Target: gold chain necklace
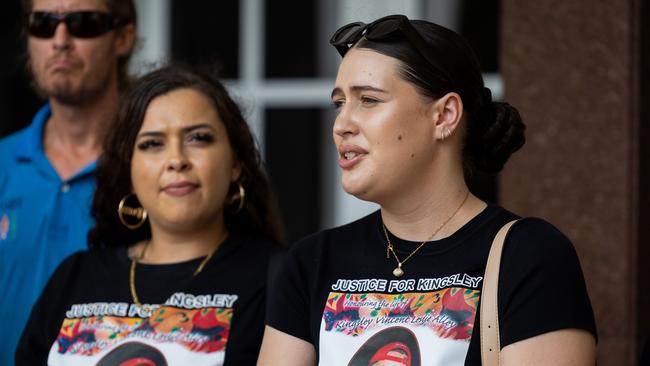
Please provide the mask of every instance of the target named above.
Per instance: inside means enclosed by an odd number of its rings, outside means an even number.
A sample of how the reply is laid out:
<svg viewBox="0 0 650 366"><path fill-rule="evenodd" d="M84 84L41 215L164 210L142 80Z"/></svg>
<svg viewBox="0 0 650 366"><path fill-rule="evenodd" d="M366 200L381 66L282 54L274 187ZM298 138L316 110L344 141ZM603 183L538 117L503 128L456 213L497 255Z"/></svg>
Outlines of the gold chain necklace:
<svg viewBox="0 0 650 366"><path fill-rule="evenodd" d="M428 239L424 241L403 260L400 260L397 256L395 252L392 244L389 238L387 230L385 224L382 223L383 230L387 243L386 258L389 259L391 252L398 264L396 268L393 271L393 275L397 277L401 277L404 273L402 267L404 263L408 260L421 248L428 242L432 240L439 231L456 215L462 207L468 198L469 194L469 190L465 196L462 202L454 212L438 227Z"/></svg>
<svg viewBox="0 0 650 366"><path fill-rule="evenodd" d="M135 281L135 271L137 262L142 260L150 242L149 240L144 246L142 251L139 256L135 257L131 260L130 275L129 281L132 298L136 306L144 312L148 313L154 310L149 306L142 305L140 302L136 292ZM206 256L193 273L192 278L193 278L200 273L216 251L216 248Z"/></svg>

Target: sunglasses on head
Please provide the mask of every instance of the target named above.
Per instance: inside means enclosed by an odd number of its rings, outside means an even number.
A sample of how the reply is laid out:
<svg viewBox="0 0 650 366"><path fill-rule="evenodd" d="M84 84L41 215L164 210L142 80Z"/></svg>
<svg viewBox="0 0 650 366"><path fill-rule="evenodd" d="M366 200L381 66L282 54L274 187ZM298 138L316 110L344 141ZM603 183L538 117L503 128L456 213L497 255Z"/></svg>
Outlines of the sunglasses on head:
<svg viewBox="0 0 650 366"><path fill-rule="evenodd" d="M27 18L27 31L29 35L39 38L49 38L53 37L59 24L63 22L65 23L68 33L77 38L90 38L97 37L110 31L120 26L127 24L128 20L121 18L117 18L108 13L96 11L82 11L62 13L35 11L29 14Z"/></svg>
<svg viewBox="0 0 650 366"><path fill-rule="evenodd" d="M338 29L330 39L329 43L336 48L340 55L344 56L360 39L365 38L370 41L383 41L401 34L430 65L439 70L437 63L430 56L431 49L406 16L402 15L390 15L379 19L368 24L361 22L356 22L345 25Z"/></svg>

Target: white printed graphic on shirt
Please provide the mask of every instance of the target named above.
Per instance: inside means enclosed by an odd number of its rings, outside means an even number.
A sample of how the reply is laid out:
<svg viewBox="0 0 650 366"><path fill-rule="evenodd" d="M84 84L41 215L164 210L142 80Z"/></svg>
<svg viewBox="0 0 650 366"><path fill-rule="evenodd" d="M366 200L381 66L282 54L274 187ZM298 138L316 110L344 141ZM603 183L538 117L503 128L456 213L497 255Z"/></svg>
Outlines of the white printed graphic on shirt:
<svg viewBox="0 0 650 366"><path fill-rule="evenodd" d="M483 277L473 277L466 274L455 274L448 277L399 280L372 279L338 280L333 284L324 309L320 329L319 356L321 365L346 365L359 366L380 365L389 361L394 365L418 366L463 364L472 334L480 293L479 286Z"/></svg>
<svg viewBox="0 0 650 366"><path fill-rule="evenodd" d="M92 303L72 305L67 312L58 336L51 348L48 359L48 365L145 365L171 365L190 364L194 366L211 365L222 365L224 361L236 295L217 294L196 296L191 294L175 293L163 305L153 305L150 313L133 304L121 303Z"/></svg>

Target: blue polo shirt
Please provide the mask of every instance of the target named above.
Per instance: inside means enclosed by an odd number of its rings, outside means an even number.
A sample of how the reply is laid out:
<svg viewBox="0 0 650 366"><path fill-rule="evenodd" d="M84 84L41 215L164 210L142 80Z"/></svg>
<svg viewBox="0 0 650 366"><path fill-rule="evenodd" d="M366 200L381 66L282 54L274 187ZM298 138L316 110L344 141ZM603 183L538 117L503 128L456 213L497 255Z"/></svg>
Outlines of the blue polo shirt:
<svg viewBox="0 0 650 366"><path fill-rule="evenodd" d="M87 248L87 233L93 222L90 216L90 208L95 186L93 173L96 166L94 162L66 181L61 180L43 152L43 130L51 112L50 107L46 105L38 111L30 126L0 140L0 317L2 324L0 335L0 365L13 365L15 349L32 307L51 274L63 259L74 252Z"/></svg>

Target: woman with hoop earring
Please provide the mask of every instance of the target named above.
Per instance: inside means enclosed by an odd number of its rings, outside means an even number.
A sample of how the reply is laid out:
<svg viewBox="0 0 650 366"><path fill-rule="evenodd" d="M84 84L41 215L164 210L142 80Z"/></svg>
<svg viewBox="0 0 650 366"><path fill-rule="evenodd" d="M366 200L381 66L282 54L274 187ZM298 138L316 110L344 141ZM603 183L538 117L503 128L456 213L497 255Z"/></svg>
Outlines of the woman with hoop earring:
<svg viewBox="0 0 650 366"><path fill-rule="evenodd" d="M218 80L211 75L181 67L170 66L153 72L137 80L125 97L105 141L104 154L98 163L97 178L98 184L92 207L96 224L89 234L89 251L75 254L65 260L53 275L33 310L17 351L17 365L82 363L95 365L114 351L129 346L131 357L146 358L145 350L156 349L168 364L209 365L255 365L263 333L269 262L279 250L283 239L282 226L254 139L238 107Z"/></svg>

